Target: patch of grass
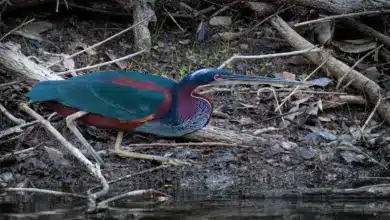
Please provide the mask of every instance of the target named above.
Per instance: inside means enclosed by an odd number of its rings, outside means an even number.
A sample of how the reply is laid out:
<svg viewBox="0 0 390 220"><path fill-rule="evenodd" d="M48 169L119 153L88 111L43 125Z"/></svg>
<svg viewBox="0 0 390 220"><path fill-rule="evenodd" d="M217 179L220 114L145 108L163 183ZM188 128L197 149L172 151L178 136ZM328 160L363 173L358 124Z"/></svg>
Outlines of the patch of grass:
<svg viewBox="0 0 390 220"><path fill-rule="evenodd" d="M193 66L191 62L190 64L186 65L186 64L180 66L179 72L179 76L181 77L185 76L185 75L193 70Z"/></svg>
<svg viewBox="0 0 390 220"><path fill-rule="evenodd" d="M151 39L152 37L152 42L156 42L156 41L159 37L164 24L165 24L165 22L167 18L167 17L166 15L160 24L156 23L153 25L153 29Z"/></svg>

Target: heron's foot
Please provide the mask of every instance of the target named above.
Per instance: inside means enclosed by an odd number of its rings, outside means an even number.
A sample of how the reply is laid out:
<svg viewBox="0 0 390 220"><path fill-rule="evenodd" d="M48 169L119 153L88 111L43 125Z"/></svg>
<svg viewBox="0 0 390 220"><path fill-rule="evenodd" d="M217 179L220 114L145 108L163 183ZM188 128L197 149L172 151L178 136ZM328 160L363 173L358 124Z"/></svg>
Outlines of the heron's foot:
<svg viewBox="0 0 390 220"><path fill-rule="evenodd" d="M177 166L178 165L191 165L191 164L185 161L180 160L161 156L144 154L133 152L129 152L125 150L122 149L121 145L123 138L124 133L123 131L119 131L116 139L113 152L119 156L124 157L141 159L158 161L164 164L168 164Z"/></svg>
<svg viewBox="0 0 390 220"><path fill-rule="evenodd" d="M87 114L88 114L88 112L80 111L66 117L66 125L82 144L89 152L94 158L96 162L103 166L104 164L103 160L102 159L99 154L98 154L84 137L81 133L76 126L74 121L78 118L79 118Z"/></svg>
<svg viewBox="0 0 390 220"><path fill-rule="evenodd" d="M71 128L74 123L75 120L89 113L84 111L80 111L78 112L77 112L66 117L66 126L69 128Z"/></svg>
<svg viewBox="0 0 390 220"><path fill-rule="evenodd" d="M140 159L156 161L158 161L164 164L175 165L173 166L184 165L191 165L191 163L181 160L177 159L160 156L154 155L145 154L133 152L129 152L125 150L117 148L112 151L119 156L124 157Z"/></svg>

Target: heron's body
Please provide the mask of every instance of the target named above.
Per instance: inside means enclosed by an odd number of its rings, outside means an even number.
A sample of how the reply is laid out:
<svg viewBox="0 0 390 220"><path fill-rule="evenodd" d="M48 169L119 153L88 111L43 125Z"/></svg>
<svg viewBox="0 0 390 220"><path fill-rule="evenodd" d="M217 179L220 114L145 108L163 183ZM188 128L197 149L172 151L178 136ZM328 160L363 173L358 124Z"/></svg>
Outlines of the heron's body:
<svg viewBox="0 0 390 220"><path fill-rule="evenodd" d="M160 76L135 72L120 72L116 71L94 72L64 80L38 82L27 95L32 102L42 102L46 104L59 114L67 116L80 111L89 112L82 117L78 118L78 121L101 128L112 129L127 131L131 130L163 136L173 137L182 136L200 129L207 125L210 120L213 106L211 100L193 92L198 86L216 82L225 82L231 80L236 82L276 84L299 85L317 85L317 82L304 82L264 77L240 75L233 74L219 69L208 68L189 73L178 82Z"/></svg>
<svg viewBox="0 0 390 220"><path fill-rule="evenodd" d="M59 114L67 116L80 111L85 111L90 113L76 120L80 122L101 128L127 131L132 130L170 137L181 136L199 129L207 125L212 111L212 105L210 100L193 92L198 84L185 78L179 82L163 77L135 72L128 72L109 71L105 72L96 72L71 78L67 80L38 82L27 95L32 102L42 102Z"/></svg>
<svg viewBox="0 0 390 220"><path fill-rule="evenodd" d="M56 112L67 117L66 121L69 128L89 151L98 163L103 164L103 160L93 148L81 134L73 123L74 120L100 128L119 130L115 147L115 152L123 156L155 160L167 162L166 158L155 156L142 155L135 153L130 153L120 149L120 145L124 131L134 131L153 134L166 137L179 137L201 129L209 123L211 117L213 106L209 99L193 92L198 86L213 83L237 82L268 84L304 85L308 86L324 84L320 82L304 82L264 77L240 75L230 73L223 70L208 68L189 73L178 82L167 78L154 75L135 72L120 72L116 71L94 72L64 80L52 81L45 81L35 84L27 95L31 102L42 102ZM172 164L176 162L169 160Z"/></svg>

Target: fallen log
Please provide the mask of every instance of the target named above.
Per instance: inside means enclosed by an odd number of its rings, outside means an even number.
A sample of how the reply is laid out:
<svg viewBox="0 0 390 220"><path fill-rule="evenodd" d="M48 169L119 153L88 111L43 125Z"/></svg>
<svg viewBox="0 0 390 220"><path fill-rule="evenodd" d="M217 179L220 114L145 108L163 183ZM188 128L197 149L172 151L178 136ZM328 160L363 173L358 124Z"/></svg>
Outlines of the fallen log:
<svg viewBox="0 0 390 220"><path fill-rule="evenodd" d="M9 71L23 76L27 79L31 80L34 82L48 80L64 80L62 77L52 74L51 71L27 58L24 54L22 54L17 45L10 43L0 43L0 64ZM213 126L207 126L207 127L199 131L190 134L183 137L185 139L192 141L220 142L231 143L239 145L252 146L262 146L271 144L274 141L268 139L243 133L237 133L233 131L215 127Z"/></svg>
<svg viewBox="0 0 390 220"><path fill-rule="evenodd" d="M279 0L278 3L293 3L302 6L313 8L325 11L332 13L341 14L354 12L361 11L373 10L378 9L376 10L386 9L390 8L390 1L386 0L365 1L359 0L293 0L295 1L287 0ZM269 3L275 3L275 0L268 0Z"/></svg>
<svg viewBox="0 0 390 220"><path fill-rule="evenodd" d="M360 32L366 36L371 38L376 39L380 42L384 44L389 47L390 47L390 37L389 37L370 27L352 18L347 18L342 20L343 23L350 25L357 29Z"/></svg>
<svg viewBox="0 0 390 220"><path fill-rule="evenodd" d="M348 83L352 81L351 86L360 91L364 92L367 97L367 99L371 103L375 105L382 96L383 92L381 87L371 80L357 71L352 69L346 64L338 60L325 50L319 52L313 53L308 53L303 55L312 62L318 65L322 63L327 58L327 62L323 65L322 69L326 72L330 73L334 77L338 79L344 76L344 82ZM276 16L270 20L272 25L284 38L287 41L295 48L298 50L315 47L315 46L305 39L296 32L281 18L278 16ZM377 109L379 114L386 122L390 123L390 103L386 100L382 100Z"/></svg>

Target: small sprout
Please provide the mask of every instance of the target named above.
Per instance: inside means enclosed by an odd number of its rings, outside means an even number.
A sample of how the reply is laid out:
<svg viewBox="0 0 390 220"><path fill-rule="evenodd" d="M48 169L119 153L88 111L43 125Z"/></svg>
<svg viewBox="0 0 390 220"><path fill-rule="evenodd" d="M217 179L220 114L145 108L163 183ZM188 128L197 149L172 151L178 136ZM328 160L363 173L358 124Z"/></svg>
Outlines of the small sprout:
<svg viewBox="0 0 390 220"><path fill-rule="evenodd" d="M166 188L170 188L174 186L171 184L164 184L165 189Z"/></svg>
<svg viewBox="0 0 390 220"><path fill-rule="evenodd" d="M133 65L133 61L131 60L129 60L127 65L127 69L131 69Z"/></svg>
<svg viewBox="0 0 390 220"><path fill-rule="evenodd" d="M264 70L265 66L262 62L259 66L259 71L262 72Z"/></svg>

